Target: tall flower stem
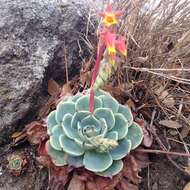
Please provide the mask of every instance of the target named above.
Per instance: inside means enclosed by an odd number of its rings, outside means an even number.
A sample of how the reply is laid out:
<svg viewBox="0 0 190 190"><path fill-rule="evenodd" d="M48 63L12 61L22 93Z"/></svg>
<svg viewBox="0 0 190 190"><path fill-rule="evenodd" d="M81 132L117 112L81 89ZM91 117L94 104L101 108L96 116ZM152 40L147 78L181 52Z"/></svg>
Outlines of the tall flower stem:
<svg viewBox="0 0 190 190"><path fill-rule="evenodd" d="M93 112L94 110L94 91L93 87L96 80L96 79L99 69L102 56L105 50L105 46L100 42L98 44L98 48L96 60L95 66L93 70L91 82L90 93L89 109L90 112Z"/></svg>

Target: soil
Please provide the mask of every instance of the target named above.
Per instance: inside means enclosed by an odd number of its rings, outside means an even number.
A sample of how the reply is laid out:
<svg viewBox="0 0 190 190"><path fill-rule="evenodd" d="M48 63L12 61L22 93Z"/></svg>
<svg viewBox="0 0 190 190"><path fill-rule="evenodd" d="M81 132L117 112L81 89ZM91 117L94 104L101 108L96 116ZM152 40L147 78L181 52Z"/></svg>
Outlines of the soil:
<svg viewBox="0 0 190 190"><path fill-rule="evenodd" d="M141 190L183 190L183 189L185 185L189 180L189 178L187 177L177 169L167 160L165 156L161 156L159 155L157 156L153 156L151 160L152 162L152 164L146 169L144 169L141 175L144 179L140 187Z"/></svg>
<svg viewBox="0 0 190 190"><path fill-rule="evenodd" d="M150 158L151 163L148 168L144 169L141 174L142 178L143 176L143 181L140 185L140 190L183 190L186 184L190 181L190 177L185 174L174 166L168 159L166 155L157 154L152 154L151 153ZM158 135L162 142L167 138L165 137L175 139L175 137L170 135L168 131L166 129L162 128L161 129L157 129L157 131ZM187 166L188 162L187 158L176 156L170 156L171 159L179 166ZM176 143L172 141L169 141L170 152L171 151L178 152L182 152L183 146L182 144ZM152 146L153 149L160 149L159 145L158 144L154 142ZM164 144L166 143L165 141Z"/></svg>

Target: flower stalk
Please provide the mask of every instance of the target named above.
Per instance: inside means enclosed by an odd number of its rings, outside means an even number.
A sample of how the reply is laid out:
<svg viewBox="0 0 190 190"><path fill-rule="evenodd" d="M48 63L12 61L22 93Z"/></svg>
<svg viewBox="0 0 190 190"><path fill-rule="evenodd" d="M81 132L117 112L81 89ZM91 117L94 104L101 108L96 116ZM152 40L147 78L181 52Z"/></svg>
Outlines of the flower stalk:
<svg viewBox="0 0 190 190"><path fill-rule="evenodd" d="M115 12L110 4L100 15L102 18L100 29L98 32L98 38L99 40L98 44L96 62L93 70L91 82L90 92L89 111L93 113L94 107L94 90L96 90L103 86L108 80L111 75L117 68L119 64L117 61L117 57L118 53L122 54L123 56L127 56L127 51L125 41L125 37L122 36L117 32L118 30L117 26L119 22L119 18L123 13L124 12L120 10Z"/></svg>

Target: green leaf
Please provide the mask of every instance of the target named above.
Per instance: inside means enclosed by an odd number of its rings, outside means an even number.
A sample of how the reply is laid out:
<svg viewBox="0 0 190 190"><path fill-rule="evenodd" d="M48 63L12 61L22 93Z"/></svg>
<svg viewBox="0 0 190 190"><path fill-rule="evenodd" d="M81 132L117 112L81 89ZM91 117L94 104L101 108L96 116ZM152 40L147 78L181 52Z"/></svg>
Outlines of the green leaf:
<svg viewBox="0 0 190 190"><path fill-rule="evenodd" d="M87 111L79 111L77 112L73 115L73 117L71 123L71 127L75 129L78 129L78 122L82 122L80 121L86 117L86 116L91 115L91 112Z"/></svg>
<svg viewBox="0 0 190 190"><path fill-rule="evenodd" d="M76 101L76 109L79 111L88 111L89 109L89 95L85 95L81 97ZM102 101L96 97L94 97L94 109L95 109L102 106Z"/></svg>
<svg viewBox="0 0 190 190"><path fill-rule="evenodd" d="M63 150L67 153L72 156L80 156L84 154L84 150L82 146L81 146L77 143L74 141L63 135L61 135L59 139L59 141Z"/></svg>
<svg viewBox="0 0 190 190"><path fill-rule="evenodd" d="M116 99L115 99L110 95L106 96L108 95L102 95L97 98L101 99L103 104L102 107L106 108L110 108L111 109L113 113L117 113L119 108L119 104Z"/></svg>
<svg viewBox="0 0 190 190"><path fill-rule="evenodd" d="M118 142L119 145L114 149L110 151L110 153L112 157L113 160L119 160L123 158L130 152L131 148L131 144L130 140L129 140L125 138L119 141Z"/></svg>
<svg viewBox="0 0 190 190"><path fill-rule="evenodd" d="M47 129L49 136L51 134L52 130L52 129L56 124L57 126L56 118L55 120L56 110L55 110L53 111L48 115L47 120Z"/></svg>
<svg viewBox="0 0 190 190"><path fill-rule="evenodd" d="M132 150L138 147L141 143L143 139L143 133L142 129L137 123L133 122L133 123L129 128L128 133L126 138L130 140L132 144L131 150L132 148Z"/></svg>
<svg viewBox="0 0 190 190"><path fill-rule="evenodd" d="M62 151L58 151L53 148L50 143L49 141L48 144L48 153L50 156L53 163L57 166L63 166L67 164L66 161L65 157L66 158L67 157L65 153Z"/></svg>
<svg viewBox="0 0 190 190"><path fill-rule="evenodd" d="M53 148L60 151L61 149L62 151L62 148L59 142L59 136L62 134L64 134L62 127L59 125L57 125L53 127L52 130L52 135L50 137L50 143Z"/></svg>
<svg viewBox="0 0 190 190"><path fill-rule="evenodd" d="M119 105L119 108L118 113L120 113L124 115L127 120L129 124L129 126L131 126L133 122L133 116L130 108L128 107L130 106L124 105Z"/></svg>
<svg viewBox="0 0 190 190"><path fill-rule="evenodd" d="M62 102L58 104L56 111L56 121L59 123L61 123L63 120L64 115L68 113L72 114L72 116L75 112L75 104L72 102L66 102L62 103Z"/></svg>
<svg viewBox="0 0 190 190"><path fill-rule="evenodd" d="M124 138L127 134L128 130L128 122L122 114L117 113L116 115L115 113L115 123L114 128L110 131L116 131L118 134L118 138L119 140Z"/></svg>
<svg viewBox="0 0 190 190"><path fill-rule="evenodd" d="M72 115L70 114L66 114L63 119L62 127L64 132L66 136L74 140L76 138L80 139L78 133L79 132L75 129L71 127Z"/></svg>
<svg viewBox="0 0 190 190"><path fill-rule="evenodd" d="M101 172L109 168L111 165L113 161L111 156L108 152L102 153L101 153L91 150L87 151L86 151L84 155L83 163L85 168L91 171L96 172Z"/></svg>
<svg viewBox="0 0 190 190"><path fill-rule="evenodd" d="M101 119L101 118L105 119L105 120L107 124L108 130L110 130L114 127L115 121L114 115L112 111L108 108L99 108L95 110L94 113L95 117L99 118L97 119Z"/></svg>
<svg viewBox="0 0 190 190"><path fill-rule="evenodd" d="M122 160L115 160L117 161L113 161L112 165L106 170L102 172L96 173L99 175L105 177L111 177L119 173L123 168L123 164Z"/></svg>
<svg viewBox="0 0 190 190"><path fill-rule="evenodd" d="M83 156L75 156L77 157L71 156L69 155L67 158L67 163L71 166L77 167L76 168L84 166L83 165Z"/></svg>
<svg viewBox="0 0 190 190"><path fill-rule="evenodd" d="M114 131L110 131L112 132L108 132L105 137L105 138L112 139L117 141L118 139L118 132Z"/></svg>

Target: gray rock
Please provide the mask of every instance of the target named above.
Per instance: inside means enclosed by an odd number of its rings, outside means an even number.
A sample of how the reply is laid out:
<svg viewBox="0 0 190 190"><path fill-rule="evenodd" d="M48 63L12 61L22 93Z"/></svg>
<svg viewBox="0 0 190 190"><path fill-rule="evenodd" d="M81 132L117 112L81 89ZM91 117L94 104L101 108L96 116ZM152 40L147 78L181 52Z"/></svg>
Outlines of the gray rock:
<svg viewBox="0 0 190 190"><path fill-rule="evenodd" d="M42 93L43 88L42 84L46 83L48 78L52 77L57 80L62 81L65 79L65 69L64 48L67 48L67 60L70 78L79 72L80 64L81 60L78 45L81 41L80 33L85 33L89 7L88 0L67 1L59 0L0 0L0 145L7 140L11 133L23 126L24 122L28 122L35 118L38 100ZM89 33L93 32L93 28L89 25ZM85 51L85 46L81 48Z"/></svg>

